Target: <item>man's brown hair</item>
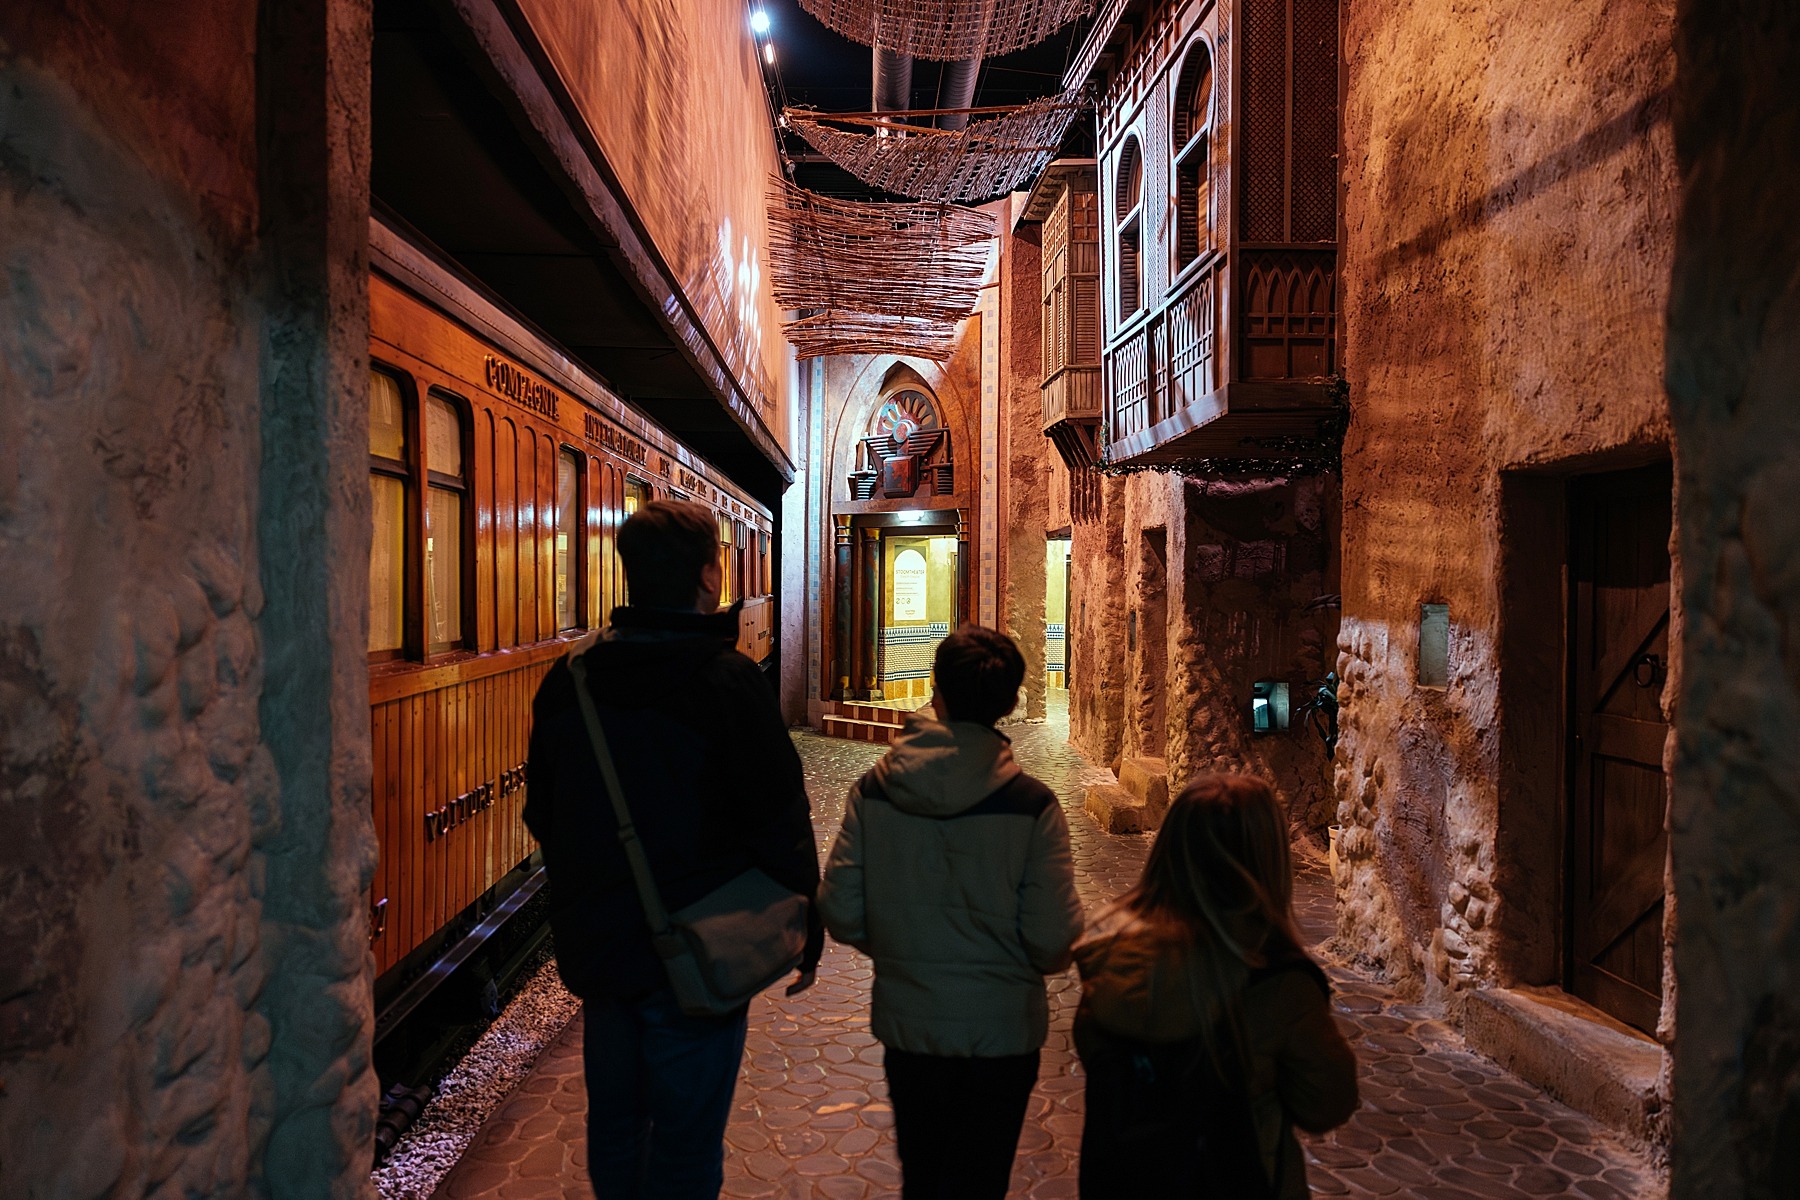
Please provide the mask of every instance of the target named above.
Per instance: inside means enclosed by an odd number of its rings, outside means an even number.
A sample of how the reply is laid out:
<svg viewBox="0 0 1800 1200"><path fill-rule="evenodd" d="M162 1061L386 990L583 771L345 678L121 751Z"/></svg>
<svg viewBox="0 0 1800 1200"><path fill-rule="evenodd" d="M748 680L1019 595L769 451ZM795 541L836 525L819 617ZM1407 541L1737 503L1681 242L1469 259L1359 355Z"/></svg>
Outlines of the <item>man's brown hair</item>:
<svg viewBox="0 0 1800 1200"><path fill-rule="evenodd" d="M633 607L692 609L706 564L718 562L720 547L718 522L710 510L692 502L663 500L646 504L624 522L617 536L617 548L625 569L630 603Z"/></svg>
<svg viewBox="0 0 1800 1200"><path fill-rule="evenodd" d="M949 711L939 714L941 719L992 725L1014 709L1025 672L1023 657L1012 639L999 631L966 623L939 643L934 659L934 683L939 698Z"/></svg>

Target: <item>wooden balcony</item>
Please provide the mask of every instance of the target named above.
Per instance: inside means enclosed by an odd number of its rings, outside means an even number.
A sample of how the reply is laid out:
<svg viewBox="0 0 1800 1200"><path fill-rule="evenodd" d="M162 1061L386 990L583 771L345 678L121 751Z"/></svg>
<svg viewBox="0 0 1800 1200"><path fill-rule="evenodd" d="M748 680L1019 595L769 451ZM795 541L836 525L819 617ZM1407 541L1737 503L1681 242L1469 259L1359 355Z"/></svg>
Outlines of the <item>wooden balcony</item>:
<svg viewBox="0 0 1800 1200"><path fill-rule="evenodd" d="M1167 301L1126 326L1105 351L1106 407L1102 461L1108 465L1148 465L1210 459L1257 461L1325 459L1335 454L1341 415L1328 379L1335 368L1335 252L1330 249L1274 247L1241 251L1236 266L1218 254L1179 280ZM1224 354L1217 333L1221 325L1236 332L1231 354ZM1235 307L1221 300L1236 295Z"/></svg>
<svg viewBox="0 0 1800 1200"><path fill-rule="evenodd" d="M1102 413L1101 394L1102 370L1097 366L1065 367L1042 384L1043 432L1055 445L1069 467L1093 467L1099 460L1098 429Z"/></svg>
<svg viewBox="0 0 1800 1200"><path fill-rule="evenodd" d="M1060 160L1050 166L1029 196L1020 222L1042 222L1042 429L1071 470L1091 468L1099 459L1098 431L1103 407L1099 287L1098 204L1093 160Z"/></svg>

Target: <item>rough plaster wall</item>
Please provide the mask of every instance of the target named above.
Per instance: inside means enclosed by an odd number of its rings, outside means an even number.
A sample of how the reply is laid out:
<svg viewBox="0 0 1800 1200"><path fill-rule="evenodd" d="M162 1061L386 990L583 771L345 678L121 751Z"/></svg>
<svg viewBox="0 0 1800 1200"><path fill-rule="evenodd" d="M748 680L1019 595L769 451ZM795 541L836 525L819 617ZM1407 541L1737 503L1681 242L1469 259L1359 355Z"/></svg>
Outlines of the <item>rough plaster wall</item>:
<svg viewBox="0 0 1800 1200"><path fill-rule="evenodd" d="M1673 1196L1771 1198L1800 1195L1800 977L1800 570L1800 387L1800 172L1793 150L1800 142L1800 10L1788 0L1682 0L1675 118L1684 185L1669 315L1668 380L1678 451L1679 541L1688 624L1682 654L1671 820L1672 852L1681 931L1674 958L1680 981L1674 1063Z"/></svg>
<svg viewBox="0 0 1800 1200"><path fill-rule="evenodd" d="M1293 706L1305 699L1299 681L1324 678L1327 646L1335 646L1336 612L1319 601L1337 588L1330 546L1336 535L1338 491L1334 475L1289 478L1183 481L1183 557L1173 566L1185 583L1170 671L1169 778L1173 790L1201 769L1252 773L1272 783L1296 829L1321 844L1335 807L1323 742L1308 728L1296 727L1283 734L1253 735L1247 718L1252 684L1259 679L1288 680Z"/></svg>
<svg viewBox="0 0 1800 1200"><path fill-rule="evenodd" d="M1353 418L1344 453L1343 622L1338 645L1345 730L1335 779L1342 825L1340 933L1347 946L1398 977L1449 983L1493 977L1496 957L1497 681L1499 471L1667 442L1667 424L1659 368L1672 224L1673 165L1665 94L1672 70L1670 0L1582 0L1558 5L1515 0L1478 9L1431 4L1353 5L1345 10L1345 349ZM1415 688L1418 604L1448 602L1452 624L1450 686L1439 693Z"/></svg>
<svg viewBox="0 0 1800 1200"><path fill-rule="evenodd" d="M297 377L268 390L269 369L319 350L315 333L273 306L253 237L278 246L284 233L258 201L257 162L323 183L335 162L352 201L333 228L355 242L289 250L336 260L355 285L322 298L337 340L366 352L363 263L366 163L348 157L366 124L366 9L358 5L288 4L294 43L258 50L257 6L228 0L163 11L107 1L0 9L0 253L7 282L0 311L0 558L10 566L0 589L0 816L10 833L0 857L0 1188L6 1195L356 1195L365 1189L374 1082L364 1075L368 1027L364 888L368 864L366 681L362 673L367 528L362 378L336 448L350 473L320 472L322 440L285 440L269 455L268 401L284 408L319 390ZM333 567L341 609L298 623L264 567L270 557ZM282 764L297 744L270 694L333 716L333 737L306 747L332 778L296 789ZM302 145L258 132L257 83L278 86L296 135L331 102L341 119ZM332 87L292 46L323 41L328 10L350 59ZM302 515L332 486L344 503L335 544L319 540ZM259 477L265 455L284 458L297 486L273 493ZM271 537L270 506L292 510L291 537ZM253 66L282 61L278 79L258 80Z"/></svg>
<svg viewBox="0 0 1800 1200"><path fill-rule="evenodd" d="M1124 537L1125 479L1100 476L1093 485L1098 497L1097 511L1071 517L1071 569L1068 626L1070 741L1093 762L1117 767L1124 745L1124 707L1120 700L1124 692L1127 660L1125 618L1126 584L1126 554Z"/></svg>
<svg viewBox="0 0 1800 1200"><path fill-rule="evenodd" d="M1075 606L1088 599L1099 619L1083 636L1111 638L1119 676L1077 677L1072 695L1072 724L1077 742L1094 753L1114 748L1102 761L1153 754L1159 733L1144 697L1160 684L1166 697L1161 740L1171 794L1201 770L1249 772L1272 783L1299 831L1320 839L1334 804L1322 742L1304 729L1266 737L1252 736L1247 716L1252 682L1260 678L1322 679L1335 629L1335 612L1313 603L1336 588L1331 542L1335 540L1338 494L1333 476L1207 481L1148 471L1115 482L1120 496L1116 550L1094 548L1076 524ZM1164 530L1167 560L1167 654L1155 665L1127 649L1125 612L1138 602L1144 530ZM1139 646L1150 633L1139 613Z"/></svg>
<svg viewBox="0 0 1800 1200"><path fill-rule="evenodd" d="M1042 720L1046 713L1045 646L1046 563L1045 536L1050 527L1048 459L1056 456L1052 444L1042 435L1041 252L1036 239L1041 228L1033 224L1018 234L1006 232L1001 243L1001 307L1000 403L1005 416L1001 430L1003 555L1000 576L1002 626L1020 647L1025 661L1025 681L1016 715ZM1010 227L1012 214L1009 210L1005 224Z"/></svg>
<svg viewBox="0 0 1800 1200"><path fill-rule="evenodd" d="M1052 531L1067 529L1072 525L1070 501L1070 473L1060 456L1047 444L1044 451L1049 478L1047 528ZM1041 410L1041 394L1040 390L1040 414Z"/></svg>

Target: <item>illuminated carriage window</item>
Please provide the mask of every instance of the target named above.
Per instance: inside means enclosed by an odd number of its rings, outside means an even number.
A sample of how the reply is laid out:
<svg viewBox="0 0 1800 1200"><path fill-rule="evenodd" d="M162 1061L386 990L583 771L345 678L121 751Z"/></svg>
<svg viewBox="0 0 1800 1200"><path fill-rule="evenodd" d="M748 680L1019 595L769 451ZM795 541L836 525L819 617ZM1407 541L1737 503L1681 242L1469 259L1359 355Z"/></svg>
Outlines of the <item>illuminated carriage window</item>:
<svg viewBox="0 0 1800 1200"><path fill-rule="evenodd" d="M752 598L757 594L751 575L753 564L748 544L747 532L748 528L744 522L733 520L735 562L739 596L747 599Z"/></svg>
<svg viewBox="0 0 1800 1200"><path fill-rule="evenodd" d="M1209 182L1208 155L1213 78L1212 61L1206 42L1196 41L1188 55L1175 92L1172 126L1176 192L1175 268L1178 273L1200 257L1209 244Z"/></svg>
<svg viewBox="0 0 1800 1200"><path fill-rule="evenodd" d="M628 589L622 561L617 552L617 540L615 535L610 541L606 551L611 563L611 577L614 581L613 594L607 597L603 620L610 620L611 608L628 604ZM622 513L617 520L621 523L650 502L652 498L650 486L647 482L628 476L625 482Z"/></svg>
<svg viewBox="0 0 1800 1200"><path fill-rule="evenodd" d="M721 605L730 605L738 596L735 566L735 543L732 520L728 517L718 516L717 521L720 541Z"/></svg>
<svg viewBox="0 0 1800 1200"><path fill-rule="evenodd" d="M1118 312L1121 323L1141 307L1141 212L1143 163L1138 141L1134 137L1127 140L1119 158L1115 210L1117 224L1118 272Z"/></svg>
<svg viewBox="0 0 1800 1200"><path fill-rule="evenodd" d="M434 393L427 402L425 460L427 482L425 567L426 577L426 638L428 651L437 652L459 648L463 640L464 512L467 487L464 462L464 432L462 416L456 404Z"/></svg>
<svg viewBox="0 0 1800 1200"><path fill-rule="evenodd" d="M410 476L405 401L398 381L388 374L372 370L370 378L370 458L373 538L370 559L370 618L368 651L381 657L395 657L403 650L405 637L405 584L407 487Z"/></svg>
<svg viewBox="0 0 1800 1200"><path fill-rule="evenodd" d="M580 627L578 609L579 555L573 551L583 544L580 535L579 502L580 461L575 451L564 449L559 452L557 470L557 498L555 514L555 576L556 626L559 631Z"/></svg>

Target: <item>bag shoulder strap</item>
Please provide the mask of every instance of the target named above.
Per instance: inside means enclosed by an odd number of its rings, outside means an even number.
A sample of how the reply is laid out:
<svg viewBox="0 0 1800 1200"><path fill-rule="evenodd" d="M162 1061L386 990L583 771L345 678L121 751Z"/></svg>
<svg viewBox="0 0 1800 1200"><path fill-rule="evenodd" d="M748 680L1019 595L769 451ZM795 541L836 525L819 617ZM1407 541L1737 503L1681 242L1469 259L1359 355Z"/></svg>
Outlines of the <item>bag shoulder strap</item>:
<svg viewBox="0 0 1800 1200"><path fill-rule="evenodd" d="M598 764L616 816L619 840L626 854L653 937L661 939L671 935L669 918L651 871L647 856L639 839L620 785L607 740L588 686L585 663L580 655L571 652L568 658L577 697L591 746Z"/></svg>

